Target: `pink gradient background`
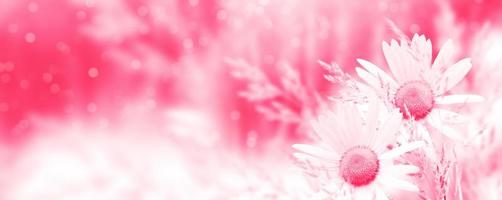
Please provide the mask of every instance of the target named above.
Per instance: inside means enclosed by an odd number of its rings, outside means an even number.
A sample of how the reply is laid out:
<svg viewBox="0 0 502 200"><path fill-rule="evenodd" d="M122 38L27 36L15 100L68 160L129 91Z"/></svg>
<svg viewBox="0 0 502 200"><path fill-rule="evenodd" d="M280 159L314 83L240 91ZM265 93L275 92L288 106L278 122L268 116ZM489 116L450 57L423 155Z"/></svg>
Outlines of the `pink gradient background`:
<svg viewBox="0 0 502 200"><path fill-rule="evenodd" d="M459 161L463 174L461 180L463 199L498 199L502 194L502 127L500 122L502 110L502 2L494 0L424 1L374 1L228 0L32 0L0 0L0 199L13 200L37 199L307 199L311 192L309 184L290 159L292 143L311 141L305 122L315 114L320 105L318 98L325 99L337 92L339 86L326 81L318 61L337 62L348 74L353 74L357 58L364 58L385 67L381 43L397 37L388 24L389 19L409 37L414 33L424 34L432 40L434 56L446 39L452 39L455 46L455 58L473 57L473 68L465 80L453 90L480 94L486 98L485 103L472 106L464 113L475 118L473 127L483 127L485 131L460 150ZM281 85L289 70L294 70L291 80L304 91L300 97L293 92L263 99L252 99L241 96L253 81L238 75L240 65L250 65L262 71L272 85ZM274 102L280 102L283 107L276 109L288 113L278 117L262 109L274 107Z"/></svg>

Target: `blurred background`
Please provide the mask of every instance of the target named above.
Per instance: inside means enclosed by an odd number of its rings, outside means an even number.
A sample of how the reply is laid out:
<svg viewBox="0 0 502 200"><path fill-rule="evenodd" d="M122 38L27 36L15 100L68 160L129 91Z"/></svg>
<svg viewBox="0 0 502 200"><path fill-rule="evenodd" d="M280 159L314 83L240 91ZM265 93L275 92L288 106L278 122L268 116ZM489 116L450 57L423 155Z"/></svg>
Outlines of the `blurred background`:
<svg viewBox="0 0 502 200"><path fill-rule="evenodd" d="M0 199L16 200L41 199L270 199L306 199L312 195L311 182L306 180L291 158L291 144L312 141L308 121L322 109L330 106L329 96L336 95L342 85L324 78L325 71L317 61L335 62L347 73L353 76L357 58L364 58L386 68L380 43L399 37L394 33L397 28L410 37L415 33L424 34L432 40L434 56L447 39L452 39L455 46L454 58L473 57L473 68L466 80L454 89L459 92L481 94L487 99L484 104L469 108L466 114L475 118L475 126L484 130L460 151L462 194L465 199L495 199L502 195L502 143L500 119L502 111L501 95L502 71L502 2L495 0L408 1L388 0L381 1L361 0L350 1L252 0L22 0L0 0Z"/></svg>

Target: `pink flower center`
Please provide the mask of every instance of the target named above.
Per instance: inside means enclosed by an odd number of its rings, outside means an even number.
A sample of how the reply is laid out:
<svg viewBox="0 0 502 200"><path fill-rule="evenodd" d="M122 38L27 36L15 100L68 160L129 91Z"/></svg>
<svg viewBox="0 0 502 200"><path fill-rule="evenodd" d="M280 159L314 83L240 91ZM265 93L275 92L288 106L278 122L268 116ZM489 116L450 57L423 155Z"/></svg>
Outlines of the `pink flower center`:
<svg viewBox="0 0 502 200"><path fill-rule="evenodd" d="M340 173L344 180L352 185L356 187L363 186L367 185L374 181L379 170L379 161L376 153L367 147L363 146L356 146L346 151L342 157L340 161Z"/></svg>
<svg viewBox="0 0 502 200"><path fill-rule="evenodd" d="M411 81L402 85L397 91L394 99L394 103L399 109L405 119L409 119L410 115L416 120L422 119L427 116L432 109L434 105L434 96L432 91L430 87L427 83L420 81Z"/></svg>

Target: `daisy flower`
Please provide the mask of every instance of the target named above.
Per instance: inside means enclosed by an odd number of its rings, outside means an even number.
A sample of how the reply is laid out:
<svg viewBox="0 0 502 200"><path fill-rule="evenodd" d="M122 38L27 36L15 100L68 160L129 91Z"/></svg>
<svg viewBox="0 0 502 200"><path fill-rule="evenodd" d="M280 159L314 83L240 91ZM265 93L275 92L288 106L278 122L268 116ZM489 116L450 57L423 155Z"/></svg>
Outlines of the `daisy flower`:
<svg viewBox="0 0 502 200"><path fill-rule="evenodd" d="M465 77L472 67L471 60L468 58L463 59L452 65L450 64L453 53L452 41L447 41L441 49L433 63L431 65L432 55L432 48L431 41L424 36L415 34L410 43L402 40L400 45L393 39L390 44L383 42L383 52L392 76L390 76L377 66L363 59L357 59L362 68L357 67L356 72L368 85L374 89L377 93L387 104L399 109L402 114L403 119L408 120L421 121L430 125L450 138L457 140L463 139L455 130L443 123L449 121L456 121L464 119L460 114L448 109L448 105L478 102L484 100L481 96L469 94L447 94L447 92L460 82Z"/></svg>
<svg viewBox="0 0 502 200"><path fill-rule="evenodd" d="M293 148L299 151L293 155L300 160L311 163L321 163L317 170L325 171L330 178L328 182L337 184L337 192L347 187L347 196L357 199L389 199L384 191L392 188L416 192L420 191L417 186L405 180L406 175L419 172L419 168L409 164L396 164L395 159L401 155L423 146L423 141L417 141L395 147L389 150L389 145L394 145L401 122L401 115L397 110L386 116L387 120L379 122L381 115L377 105L371 105L364 116L353 103L344 103L333 112L329 111L327 114L319 116L317 120L313 120L311 123L314 130L321 140L321 145L294 144Z"/></svg>

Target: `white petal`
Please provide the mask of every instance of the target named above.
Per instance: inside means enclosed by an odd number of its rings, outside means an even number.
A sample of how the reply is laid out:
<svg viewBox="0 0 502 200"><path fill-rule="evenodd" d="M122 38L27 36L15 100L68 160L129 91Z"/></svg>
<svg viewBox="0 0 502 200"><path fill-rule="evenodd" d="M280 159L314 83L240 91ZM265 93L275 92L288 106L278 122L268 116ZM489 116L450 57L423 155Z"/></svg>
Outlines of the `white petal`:
<svg viewBox="0 0 502 200"><path fill-rule="evenodd" d="M453 56L454 50L453 45L451 40L448 40L442 47L439 52L432 66L432 70L439 72L442 72L448 66L449 66Z"/></svg>
<svg viewBox="0 0 502 200"><path fill-rule="evenodd" d="M320 124L319 119L317 120L311 120L311 125L317 135L322 141L328 144L332 147L334 147L338 146L338 142L335 142L331 136L330 137L331 133L329 131L324 129Z"/></svg>
<svg viewBox="0 0 502 200"><path fill-rule="evenodd" d="M423 69L419 65L419 59L413 57L412 51L406 42L407 41L401 41L401 46L393 39L389 48L389 46L384 45L384 54L388 62L390 71L391 71L400 84L401 83L414 80L421 80L421 73Z"/></svg>
<svg viewBox="0 0 502 200"><path fill-rule="evenodd" d="M431 64L432 54L432 45L430 40L426 39L424 35L421 35L415 34L410 45L412 51L411 52L416 55L412 55L418 63L417 69L422 70L428 69L429 68Z"/></svg>
<svg viewBox="0 0 502 200"><path fill-rule="evenodd" d="M296 158L295 164L299 166L304 169L305 172L310 173L319 173L319 170L328 170L325 172L330 173L336 174L338 173L338 169L339 167L338 162L333 162L333 161L320 158L314 157L311 155L303 153L296 152L292 154L294 155L292 156Z"/></svg>
<svg viewBox="0 0 502 200"><path fill-rule="evenodd" d="M378 187L376 187L375 190L376 200L389 200L388 196L386 195L384 190L382 188Z"/></svg>
<svg viewBox="0 0 502 200"><path fill-rule="evenodd" d="M420 170L421 169L414 165L405 164L402 164L398 165L391 165L385 168L382 168L382 172L383 170L385 174L389 174L397 176L412 174L417 173L420 171Z"/></svg>
<svg viewBox="0 0 502 200"><path fill-rule="evenodd" d="M439 81L439 88L437 92L436 90L436 94L442 94L448 91L456 85L462 80L464 79L464 78L470 70L472 66L470 58L465 58L455 64L447 69L443 74L440 80Z"/></svg>
<svg viewBox="0 0 502 200"><path fill-rule="evenodd" d="M386 175L386 176L383 175L379 177L379 182L384 185L387 186L398 189L409 191L418 192L419 190L419 189L416 185L404 180L391 176Z"/></svg>
<svg viewBox="0 0 502 200"><path fill-rule="evenodd" d="M348 124L349 124L351 128L354 128L357 129L352 131L356 131L360 131L359 130L363 124L363 123L360 112L359 111L355 105L351 103L349 103L341 105L344 112L343 113L346 118L345 119L347 123Z"/></svg>
<svg viewBox="0 0 502 200"><path fill-rule="evenodd" d="M342 145L337 146L337 152L344 152L348 146L352 145L351 140L350 131L346 126L346 125L345 121L340 121L346 119L339 116L341 114L330 111L329 110L328 115L322 116L319 117L321 126L322 127L330 133L329 137L333 138L334 141Z"/></svg>
<svg viewBox="0 0 502 200"><path fill-rule="evenodd" d="M460 134L459 132L452 128L444 124L442 119L441 118L441 114L439 109L433 109L428 115L426 119L428 123L440 132L451 139L458 141L464 141L464 139Z"/></svg>
<svg viewBox="0 0 502 200"><path fill-rule="evenodd" d="M315 120L311 120L311 123L312 127L316 133L321 139L324 143L325 142L331 146L335 151L339 152L343 152L345 148L345 144L344 140L339 137L334 137L337 135L331 131L327 129L323 126L320 124L323 123L320 118L323 116L319 116L319 121Z"/></svg>
<svg viewBox="0 0 502 200"><path fill-rule="evenodd" d="M369 104L368 108L368 112L366 116L366 128L365 132L368 133L369 140L368 140L370 145L374 145L375 142L377 137L379 136L377 131L380 108L379 102L375 101L373 101Z"/></svg>
<svg viewBox="0 0 502 200"><path fill-rule="evenodd" d="M366 83L355 81L355 87L359 89L358 90L357 94L355 94L356 98L362 98L363 95L365 99L373 99L381 97L386 97L380 95L385 95L387 94L386 90L377 90L373 87Z"/></svg>
<svg viewBox="0 0 502 200"><path fill-rule="evenodd" d="M375 89L379 90L379 93L381 88L382 90L382 83L374 76L367 71L362 69L358 67L356 67L355 70L358 75L358 76Z"/></svg>
<svg viewBox="0 0 502 200"><path fill-rule="evenodd" d="M394 111L390 113L389 117L383 124L380 128L380 131L377 132L378 136L375 140L375 144L374 142L373 147L377 152L382 152L386 149L389 144L393 144L396 140L399 129L401 127L402 123L402 115L398 110L394 110Z"/></svg>
<svg viewBox="0 0 502 200"><path fill-rule="evenodd" d="M369 140L369 134L364 131L363 126L363 121L360 112L355 105L351 103L341 105L340 112L340 121L336 124L340 127L344 127L347 132L347 136L349 136L349 140L351 140L350 144L355 145L363 145L368 146L370 141Z"/></svg>
<svg viewBox="0 0 502 200"><path fill-rule="evenodd" d="M339 157L336 152L326 150L319 147L314 146L310 145L300 144L294 144L292 147L295 149L304 153L312 156L315 157L328 160L338 160Z"/></svg>
<svg viewBox="0 0 502 200"><path fill-rule="evenodd" d="M383 52L390 70L396 79L397 81L401 83L406 81L407 79L405 71L404 72L405 64L404 64L401 52L401 48L398 43L394 40L392 40L389 47L384 41L383 48Z"/></svg>
<svg viewBox="0 0 502 200"><path fill-rule="evenodd" d="M412 43L414 43L415 41L415 43L419 41L420 40L422 35L420 35L416 33L414 33L412 39Z"/></svg>
<svg viewBox="0 0 502 200"><path fill-rule="evenodd" d="M466 123L470 120L469 118L458 113L443 109L434 109L434 114L432 115L438 115L432 117L440 117L438 118L442 121L440 122L457 123Z"/></svg>
<svg viewBox="0 0 502 200"><path fill-rule="evenodd" d="M384 83L385 84L390 84L388 85L392 88L397 88L397 84L394 79L391 78L388 74L378 67L372 63L368 61L361 59L357 59L357 60L361 65L363 67L370 73L372 74L378 79L382 80Z"/></svg>
<svg viewBox="0 0 502 200"><path fill-rule="evenodd" d="M382 49L390 70L398 82L404 82L403 77L404 79L404 72L400 69L402 68L400 60L399 55L396 51L396 49L400 47L397 46L399 46L395 40L392 40L390 45L385 42L383 42L382 47Z"/></svg>
<svg viewBox="0 0 502 200"><path fill-rule="evenodd" d="M336 140L342 141L343 145L344 146L341 146L342 151L339 152L344 152L348 146L349 147L350 147L354 145L354 133L351 128L347 121L346 117L345 117L340 113L344 111L337 111L336 115L334 112L330 112L332 113L329 117L325 119L325 122L323 122L323 125L327 130L328 128L334 131L332 137Z"/></svg>
<svg viewBox="0 0 502 200"><path fill-rule="evenodd" d="M422 58L416 58L416 57L415 53L412 53L410 48L406 46L400 46L401 50L399 51L399 55L401 59L401 65L402 70L404 73L404 80L408 81L421 80L423 75L422 74L425 69L425 68L421 67Z"/></svg>
<svg viewBox="0 0 502 200"><path fill-rule="evenodd" d="M380 156L380 159L384 160L391 159L395 158L403 154L414 150L423 146L424 146L425 143L422 141L415 141L405 144L404 144L389 151L384 153Z"/></svg>
<svg viewBox="0 0 502 200"><path fill-rule="evenodd" d="M360 187L362 188L356 188L354 191L354 200L369 200L373 199L374 195L374 190L372 185L368 185L370 186Z"/></svg>
<svg viewBox="0 0 502 200"><path fill-rule="evenodd" d="M345 151L347 147L352 145L352 134L353 132L351 128L348 124L346 117L342 116L344 111L341 109L337 109L336 113L332 111L328 111L326 115L319 116L319 122L321 127L330 134L328 136L341 145L337 146L338 147L337 152L341 152Z"/></svg>
<svg viewBox="0 0 502 200"><path fill-rule="evenodd" d="M310 157L312 156L302 153L301 153L296 152L292 154L293 156L294 157L303 162L307 161L308 160L313 157Z"/></svg>
<svg viewBox="0 0 502 200"><path fill-rule="evenodd" d="M450 104L456 104L471 103L480 102L484 101L484 98L482 96L476 95L446 95L448 96L443 96L435 98L435 102L438 104L443 104L441 105Z"/></svg>
<svg viewBox="0 0 502 200"><path fill-rule="evenodd" d="M428 131L424 126L422 123L418 123L417 126L417 132L424 140L424 141L426 144L423 148L424 151L428 158L429 157L432 161L436 161L437 159L437 154L434 149L432 139L429 132Z"/></svg>

